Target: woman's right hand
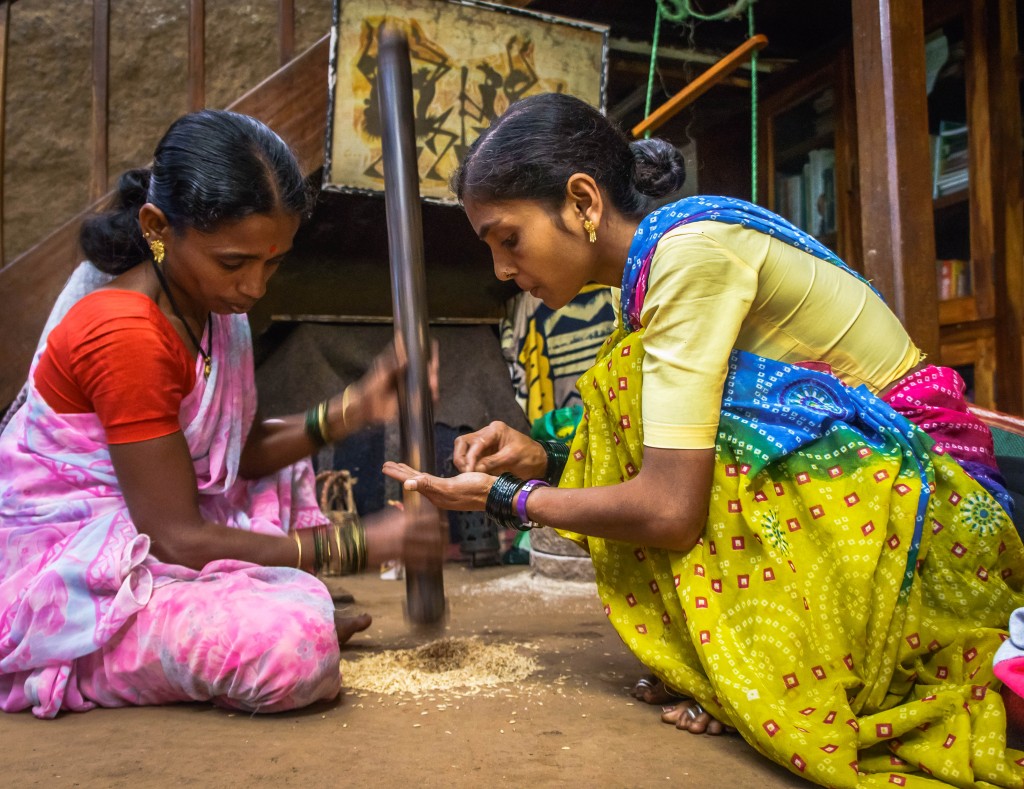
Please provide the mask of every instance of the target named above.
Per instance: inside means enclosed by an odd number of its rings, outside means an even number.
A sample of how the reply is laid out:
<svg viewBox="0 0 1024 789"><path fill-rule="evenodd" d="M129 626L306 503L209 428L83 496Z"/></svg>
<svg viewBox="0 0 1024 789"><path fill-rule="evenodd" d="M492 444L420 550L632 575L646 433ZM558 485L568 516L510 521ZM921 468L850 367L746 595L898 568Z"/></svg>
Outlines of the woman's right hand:
<svg viewBox="0 0 1024 789"><path fill-rule="evenodd" d="M457 437L454 442L453 463L460 472L482 472L493 475L509 472L523 479L542 478L547 469L547 456L541 444L500 421L494 421L478 431Z"/></svg>

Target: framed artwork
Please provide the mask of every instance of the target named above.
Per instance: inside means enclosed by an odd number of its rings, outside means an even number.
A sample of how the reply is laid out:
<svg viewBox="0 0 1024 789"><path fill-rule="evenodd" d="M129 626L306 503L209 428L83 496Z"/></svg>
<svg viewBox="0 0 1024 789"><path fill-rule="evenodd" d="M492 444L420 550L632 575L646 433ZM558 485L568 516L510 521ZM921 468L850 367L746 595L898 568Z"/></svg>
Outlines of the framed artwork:
<svg viewBox="0 0 1024 789"><path fill-rule="evenodd" d="M447 181L463 155L483 130L515 100L541 92L571 93L604 111L608 39L608 27L474 0L335 0L330 71L330 102L323 188L353 192L384 193L377 83L377 35L385 18L403 28L409 40L421 196L434 201L454 202Z"/></svg>

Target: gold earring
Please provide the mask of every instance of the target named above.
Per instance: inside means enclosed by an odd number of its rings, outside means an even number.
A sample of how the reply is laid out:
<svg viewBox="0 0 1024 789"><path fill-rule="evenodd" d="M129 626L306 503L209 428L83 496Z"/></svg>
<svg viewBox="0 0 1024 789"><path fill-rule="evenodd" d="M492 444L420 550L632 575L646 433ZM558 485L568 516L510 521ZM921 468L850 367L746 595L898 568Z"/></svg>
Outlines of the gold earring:
<svg viewBox="0 0 1024 789"><path fill-rule="evenodd" d="M149 245L155 264L160 264L164 261L165 255L165 247L163 243L159 238L150 242Z"/></svg>
<svg viewBox="0 0 1024 789"><path fill-rule="evenodd" d="M596 243L597 237L596 231L597 227L589 218L583 220L583 228L588 234L588 239L590 244Z"/></svg>

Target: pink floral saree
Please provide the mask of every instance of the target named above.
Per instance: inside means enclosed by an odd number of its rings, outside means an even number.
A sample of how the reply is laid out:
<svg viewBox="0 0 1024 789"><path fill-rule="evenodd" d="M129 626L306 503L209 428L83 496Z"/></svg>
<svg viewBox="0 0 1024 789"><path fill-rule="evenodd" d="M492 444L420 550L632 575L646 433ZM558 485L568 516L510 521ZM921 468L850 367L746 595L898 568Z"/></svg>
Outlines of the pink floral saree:
<svg viewBox="0 0 1024 789"><path fill-rule="evenodd" d="M50 718L63 709L84 710L94 706L210 699L246 709L286 709L337 693L340 682L332 602L326 588L313 577L292 568L265 568L234 560L215 561L200 571L165 563L150 554L150 538L135 529L114 473L103 428L95 414L56 414L31 385L37 353L23 402L0 435L0 710L13 711L31 707L38 717ZM239 455L257 410L250 334L246 317L215 315L212 324L215 363L208 381L197 371L197 384L181 405L181 425L193 459L203 517L250 532L281 534L324 521L315 500L312 466L304 461L256 482L238 478ZM281 672L303 678L302 691L287 687L268 700L259 685ZM79 661L89 655L89 692L78 687ZM142 622L159 620L160 634L134 632ZM226 633L227 623L249 621L248 632ZM118 660L144 667L139 674L118 670ZM194 659L197 654L217 653L217 660ZM219 622L216 628L196 627L202 621ZM308 618L305 628L283 627Z"/></svg>

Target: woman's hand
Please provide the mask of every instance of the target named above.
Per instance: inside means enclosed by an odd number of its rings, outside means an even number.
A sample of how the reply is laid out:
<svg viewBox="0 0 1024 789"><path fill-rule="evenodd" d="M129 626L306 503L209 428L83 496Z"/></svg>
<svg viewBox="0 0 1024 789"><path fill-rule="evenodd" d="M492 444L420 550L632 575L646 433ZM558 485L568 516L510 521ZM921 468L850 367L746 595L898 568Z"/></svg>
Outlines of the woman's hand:
<svg viewBox="0 0 1024 789"><path fill-rule="evenodd" d="M475 472L464 473L451 478L442 478L420 472L405 464L388 461L382 466L384 474L403 483L403 489L419 492L440 509L462 511L483 511L486 505L487 497L495 477L485 473Z"/></svg>
<svg viewBox="0 0 1024 789"><path fill-rule="evenodd" d="M341 437L366 426L388 422L396 418L398 410L398 389L407 366L407 360L400 357L392 345L376 357L369 370L356 382L352 384L341 394L331 398L329 413L332 437ZM438 346L434 341L428 373L432 397L435 403L438 395Z"/></svg>
<svg viewBox="0 0 1024 789"><path fill-rule="evenodd" d="M401 559L408 569L413 571L436 567L443 562L445 545L447 541L447 522L442 523L441 515L436 508L424 501L422 506L407 510L400 506L390 507L366 519L367 554L368 566L372 567L390 559Z"/></svg>
<svg viewBox="0 0 1024 789"><path fill-rule="evenodd" d="M539 478L544 476L547 466L547 457L541 444L500 421L495 421L478 431L457 437L454 443L453 462L456 468L463 472L482 472L495 475L508 471L523 479Z"/></svg>

